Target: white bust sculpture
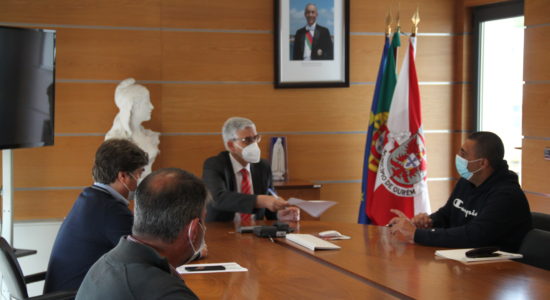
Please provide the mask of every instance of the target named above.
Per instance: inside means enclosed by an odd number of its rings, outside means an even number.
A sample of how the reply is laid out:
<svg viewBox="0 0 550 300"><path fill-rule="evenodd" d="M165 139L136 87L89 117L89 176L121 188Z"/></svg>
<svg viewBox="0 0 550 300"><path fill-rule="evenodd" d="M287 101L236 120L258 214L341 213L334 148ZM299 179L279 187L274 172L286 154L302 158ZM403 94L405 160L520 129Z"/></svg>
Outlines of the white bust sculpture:
<svg viewBox="0 0 550 300"><path fill-rule="evenodd" d="M145 128L140 124L151 119L151 113L154 108L150 100L150 92L143 86L135 83L134 78L129 78L122 81L115 89L115 103L119 109L119 113L115 117L112 127L106 135L105 140L112 138L124 138L132 141L148 154L149 158L149 163L145 168L142 178L151 172L151 168L159 152L158 146L159 144L159 133Z"/></svg>

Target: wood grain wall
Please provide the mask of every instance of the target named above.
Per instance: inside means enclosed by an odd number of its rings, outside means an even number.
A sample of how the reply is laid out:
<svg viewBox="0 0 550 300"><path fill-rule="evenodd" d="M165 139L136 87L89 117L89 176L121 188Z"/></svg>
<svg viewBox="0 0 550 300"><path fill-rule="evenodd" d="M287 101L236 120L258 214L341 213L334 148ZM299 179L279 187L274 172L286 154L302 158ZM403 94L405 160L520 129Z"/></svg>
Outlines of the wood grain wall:
<svg viewBox="0 0 550 300"><path fill-rule="evenodd" d="M550 3L546 0L525 0L524 12L525 16L524 78L523 109L523 133L524 137L522 148L522 183L530 203L531 210L550 213L550 160L544 160L544 148L550 149L550 102L550 59L548 55L550 51Z"/></svg>
<svg viewBox="0 0 550 300"><path fill-rule="evenodd" d="M322 183L322 199L339 201L322 219L356 222L359 203L363 150L374 83L383 44L384 16L389 8L395 9L390 2L377 0L351 1L350 75L352 84L350 88L316 89L273 89L273 0L220 1L216 0L82 0L78 1L58 0L41 1L3 0L0 11L0 23L4 25L57 29L56 139L53 147L15 150L15 220L64 218L82 187L90 184L93 155L108 130L117 111L113 96L116 83L131 76L149 88L155 109L151 120L145 126L161 133L160 153L154 167L180 167L201 176L203 160L224 150L219 132L226 118L236 115L252 118L265 136L283 135L288 137L290 174L294 178ZM464 29L457 25L457 2L453 0L421 0L401 3L401 23L406 33L410 28L410 17L419 4L421 15L420 32L433 34L418 36L417 66L423 103L423 116L429 159L428 175L432 208L436 209L445 201L454 182L453 159L457 144L468 129L468 106L462 96L469 87L462 62L466 59ZM267 154L267 145L262 143L262 150ZM399 61L404 53L401 49Z"/></svg>

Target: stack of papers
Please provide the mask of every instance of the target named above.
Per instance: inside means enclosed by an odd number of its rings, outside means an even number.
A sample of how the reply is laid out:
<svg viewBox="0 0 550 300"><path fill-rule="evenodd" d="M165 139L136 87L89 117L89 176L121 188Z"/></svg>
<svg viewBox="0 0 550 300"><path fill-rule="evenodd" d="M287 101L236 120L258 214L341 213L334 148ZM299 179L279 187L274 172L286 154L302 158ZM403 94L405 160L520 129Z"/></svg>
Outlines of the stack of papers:
<svg viewBox="0 0 550 300"><path fill-rule="evenodd" d="M490 257L470 258L465 255L466 252L474 248L469 248L467 249L443 250L439 250L435 251L435 255L441 257L458 261L465 263L498 261L513 259L519 259L523 257L521 254L511 253L502 251L498 251L494 252L501 255L498 256Z"/></svg>
<svg viewBox="0 0 550 300"><path fill-rule="evenodd" d="M294 205L300 208L306 212L310 215L316 218L320 217L320 215L324 213L327 209L336 204L336 201L315 200L307 201L301 199L295 198L291 198L287 200L289 204Z"/></svg>
<svg viewBox="0 0 550 300"><path fill-rule="evenodd" d="M339 246L309 234L287 234L286 239L299 245L314 251L315 250L325 250L340 249L341 247Z"/></svg>

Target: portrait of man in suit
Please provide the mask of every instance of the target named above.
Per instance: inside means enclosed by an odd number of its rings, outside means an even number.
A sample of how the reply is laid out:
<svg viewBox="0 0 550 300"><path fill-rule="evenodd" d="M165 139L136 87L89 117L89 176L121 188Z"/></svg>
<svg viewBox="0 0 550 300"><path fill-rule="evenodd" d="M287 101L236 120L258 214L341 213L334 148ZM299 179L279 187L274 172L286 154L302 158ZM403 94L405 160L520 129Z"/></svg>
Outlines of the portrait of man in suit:
<svg viewBox="0 0 550 300"><path fill-rule="evenodd" d="M317 23L317 19L319 14L317 5L311 3L307 3L304 9L304 14L307 24L303 27L297 30L294 39L292 60L333 60L333 43L329 29L318 24Z"/></svg>

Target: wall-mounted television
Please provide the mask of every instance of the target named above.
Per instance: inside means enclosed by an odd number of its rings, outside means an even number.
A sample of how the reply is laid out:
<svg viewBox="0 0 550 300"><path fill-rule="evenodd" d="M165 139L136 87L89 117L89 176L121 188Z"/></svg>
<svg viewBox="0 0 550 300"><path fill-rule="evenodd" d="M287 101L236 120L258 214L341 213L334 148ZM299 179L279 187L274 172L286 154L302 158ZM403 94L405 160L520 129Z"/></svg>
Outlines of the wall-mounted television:
<svg viewBox="0 0 550 300"><path fill-rule="evenodd" d="M54 141L55 67L56 32L52 30L6 27L0 25L0 149L7 149L37 147L53 145Z"/></svg>

